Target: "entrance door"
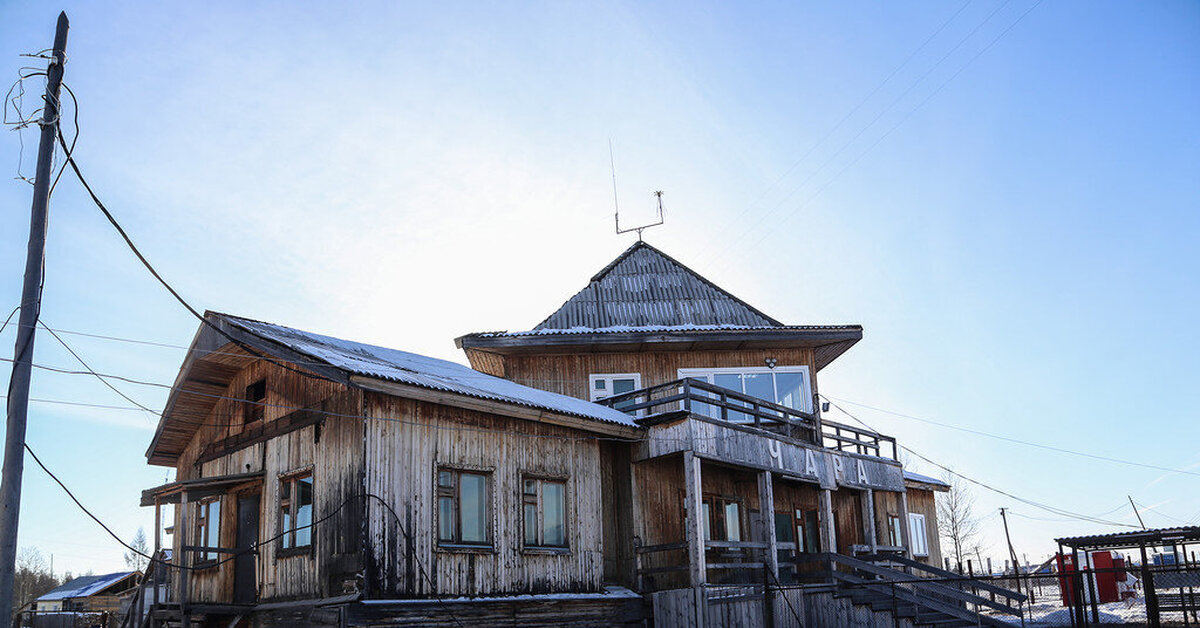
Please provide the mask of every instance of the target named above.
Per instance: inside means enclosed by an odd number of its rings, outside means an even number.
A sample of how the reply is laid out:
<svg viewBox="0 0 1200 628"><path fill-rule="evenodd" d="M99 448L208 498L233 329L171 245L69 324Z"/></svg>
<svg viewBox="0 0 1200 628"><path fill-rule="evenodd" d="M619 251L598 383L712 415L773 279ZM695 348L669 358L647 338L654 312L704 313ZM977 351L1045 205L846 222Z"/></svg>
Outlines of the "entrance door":
<svg viewBox="0 0 1200 628"><path fill-rule="evenodd" d="M257 596L256 565L257 552L255 548L259 535L260 494L243 494L238 497L236 547L239 552L234 562L234 604L254 604Z"/></svg>

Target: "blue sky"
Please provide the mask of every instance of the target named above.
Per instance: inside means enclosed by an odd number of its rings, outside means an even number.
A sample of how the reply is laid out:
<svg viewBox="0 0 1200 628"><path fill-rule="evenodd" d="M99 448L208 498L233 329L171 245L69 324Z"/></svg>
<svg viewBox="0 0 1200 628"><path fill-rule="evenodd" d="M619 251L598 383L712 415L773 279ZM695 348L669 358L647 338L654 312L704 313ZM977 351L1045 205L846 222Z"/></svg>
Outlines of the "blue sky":
<svg viewBox="0 0 1200 628"><path fill-rule="evenodd" d="M969 3L533 3L434 5L387 3L332 7L308 3L190 5L8 2L0 5L0 69L12 81L25 53L48 47L60 7L72 18L66 81L80 99L78 161L99 193L166 277L195 305L461 361L451 338L470 331L531 328L631 242L613 234L608 142L613 141L621 204L631 221L648 216L656 189L664 190L668 223L647 233L648 240L777 318L794 323L862 323L866 338L818 376L822 393L888 410L1095 454L1200 471L1196 442L1200 237L1200 5L1185 2L1103 3L976 0ZM847 409L926 456L1022 497L1129 524L1126 494L1148 507L1147 524L1165 526L1200 517L1194 477L1116 465L1015 445L847 405ZM57 328L185 346L197 326L143 271L68 175L53 198L43 319ZM30 414L29 442L87 503L126 537L153 523L151 510L136 508L140 489L163 482L169 470L144 464L153 422L139 412L37 404ZM54 553L56 569L110 571L120 567L120 551L30 464L24 495L21 543ZM996 508L1009 505L1016 549L1033 559L1052 551L1054 536L1116 530L1057 517L976 488L992 557L1005 554ZM63 336L97 370L169 384L183 357L180 349ZM0 307L8 311L18 300L31 188L5 176L0 187L9 227L0 231ZM34 397L127 405L94 379L37 372ZM38 337L38 363L75 366L52 337ZM0 138L0 171L15 175L19 150L15 132ZM164 389L118 383L131 396L159 410ZM27 133L24 169L31 172L35 138Z"/></svg>

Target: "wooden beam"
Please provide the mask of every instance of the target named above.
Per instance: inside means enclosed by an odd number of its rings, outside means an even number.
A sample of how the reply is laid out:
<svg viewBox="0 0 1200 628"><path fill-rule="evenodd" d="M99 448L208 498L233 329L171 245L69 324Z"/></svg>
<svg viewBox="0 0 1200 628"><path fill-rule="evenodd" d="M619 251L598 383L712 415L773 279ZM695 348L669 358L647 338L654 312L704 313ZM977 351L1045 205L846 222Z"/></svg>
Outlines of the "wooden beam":
<svg viewBox="0 0 1200 628"><path fill-rule="evenodd" d="M833 515L831 491L827 489L821 489L818 494L819 514L819 531L822 550L831 553L837 553L836 534Z"/></svg>
<svg viewBox="0 0 1200 628"><path fill-rule="evenodd" d="M861 493L861 497L864 503L862 508L864 529L872 554L876 553L878 546L878 540L876 527L874 491L871 489L867 489Z"/></svg>
<svg viewBox="0 0 1200 628"><path fill-rule="evenodd" d="M758 479L760 523L766 547L763 551L765 567L768 574L768 581L765 590L767 599L763 609L767 612L768 626L782 626L779 589L772 586L779 583L778 542L775 524L775 511L773 489L773 477L771 471L759 471Z"/></svg>
<svg viewBox="0 0 1200 628"><path fill-rule="evenodd" d="M700 519L702 515L702 493L701 460L690 451L685 451L683 457L685 484L685 506L686 510L685 535L688 545L689 569L689 583L694 593L696 614L694 626L706 626L705 615L706 602L704 589L707 573L702 523Z"/></svg>
<svg viewBox="0 0 1200 628"><path fill-rule="evenodd" d="M912 559L912 551L909 526L909 521L907 501L907 491L902 491L900 495L901 523L901 531L902 541L904 548L904 554L905 558Z"/></svg>

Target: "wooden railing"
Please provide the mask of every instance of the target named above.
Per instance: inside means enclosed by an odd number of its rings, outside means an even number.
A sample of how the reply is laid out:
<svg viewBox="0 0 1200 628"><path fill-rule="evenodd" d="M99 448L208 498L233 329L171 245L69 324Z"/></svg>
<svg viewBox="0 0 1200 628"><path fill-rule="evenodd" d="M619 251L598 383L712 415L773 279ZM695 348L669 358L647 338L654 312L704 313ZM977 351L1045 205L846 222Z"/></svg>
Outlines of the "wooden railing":
<svg viewBox="0 0 1200 628"><path fill-rule="evenodd" d="M694 378L684 378L655 386L613 396L596 402L620 410L646 421L672 413L688 413L739 425L776 432L817 446L866 455L897 459L896 439L869 430L820 419L813 414L722 387Z"/></svg>

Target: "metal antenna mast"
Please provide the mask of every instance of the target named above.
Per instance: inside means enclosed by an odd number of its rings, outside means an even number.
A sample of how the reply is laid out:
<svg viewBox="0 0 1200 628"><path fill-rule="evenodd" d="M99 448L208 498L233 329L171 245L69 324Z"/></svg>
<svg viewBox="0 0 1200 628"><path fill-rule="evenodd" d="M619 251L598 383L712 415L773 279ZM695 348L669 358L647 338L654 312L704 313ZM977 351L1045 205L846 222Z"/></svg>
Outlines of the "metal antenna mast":
<svg viewBox="0 0 1200 628"><path fill-rule="evenodd" d="M610 158L610 165L612 173L614 196L614 222L617 235L634 231L637 232L639 241L642 241L642 232L648 228L664 224L664 213L662 201L663 191L659 190L653 193L657 200L657 221L649 224L623 229L620 227L619 216L619 208L616 175L615 172L615 161L613 155L613 148L611 139L609 140Z"/></svg>

